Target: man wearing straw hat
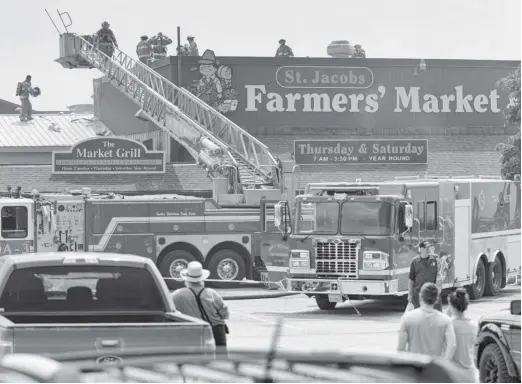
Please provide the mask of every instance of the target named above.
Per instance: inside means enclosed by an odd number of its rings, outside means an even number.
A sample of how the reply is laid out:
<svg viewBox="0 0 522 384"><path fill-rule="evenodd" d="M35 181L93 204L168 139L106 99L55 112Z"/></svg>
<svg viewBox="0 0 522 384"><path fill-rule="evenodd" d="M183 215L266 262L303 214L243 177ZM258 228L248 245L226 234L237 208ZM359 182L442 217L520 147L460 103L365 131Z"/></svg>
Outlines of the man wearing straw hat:
<svg viewBox="0 0 522 384"><path fill-rule="evenodd" d="M215 290L204 287L204 281L210 276L210 271L203 269L202 264L196 261L188 263L187 269L182 270L180 274L185 282L185 288L181 288L175 291L172 296L176 309L182 313L194 317L199 318L209 323L212 327L215 342L218 349L226 350L228 329L225 320L229 319L229 311L222 298Z"/></svg>

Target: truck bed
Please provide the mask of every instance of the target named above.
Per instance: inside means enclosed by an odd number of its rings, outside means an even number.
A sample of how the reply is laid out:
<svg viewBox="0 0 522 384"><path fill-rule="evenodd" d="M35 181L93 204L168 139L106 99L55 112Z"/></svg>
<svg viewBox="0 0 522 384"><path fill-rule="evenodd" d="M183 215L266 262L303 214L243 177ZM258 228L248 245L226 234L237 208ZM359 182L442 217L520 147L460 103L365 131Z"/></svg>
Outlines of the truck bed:
<svg viewBox="0 0 522 384"><path fill-rule="evenodd" d="M177 346L181 348L204 344L205 332L211 332L205 324L197 323L181 314L175 313L141 313L137 312L117 313L108 312L104 313L85 312L63 313L4 313L0 318L0 326L13 342L13 352L20 353L27 353L46 354L76 352L97 352L99 356L113 356L126 349L168 347Z"/></svg>

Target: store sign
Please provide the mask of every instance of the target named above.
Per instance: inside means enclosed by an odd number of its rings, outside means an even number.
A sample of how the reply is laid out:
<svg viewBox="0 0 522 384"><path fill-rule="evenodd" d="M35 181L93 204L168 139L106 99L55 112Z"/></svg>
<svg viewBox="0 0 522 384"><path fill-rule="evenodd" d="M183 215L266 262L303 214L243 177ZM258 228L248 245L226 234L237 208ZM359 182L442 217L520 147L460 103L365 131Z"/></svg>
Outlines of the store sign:
<svg viewBox="0 0 522 384"><path fill-rule="evenodd" d="M294 157L296 165L311 165L354 164L427 164L428 158L428 140L391 140L294 140Z"/></svg>
<svg viewBox="0 0 522 384"><path fill-rule="evenodd" d="M166 165L165 153L161 151L150 151L141 143L130 139L111 137L99 137L79 142L68 151L56 151L52 153L53 174L151 174L164 173Z"/></svg>

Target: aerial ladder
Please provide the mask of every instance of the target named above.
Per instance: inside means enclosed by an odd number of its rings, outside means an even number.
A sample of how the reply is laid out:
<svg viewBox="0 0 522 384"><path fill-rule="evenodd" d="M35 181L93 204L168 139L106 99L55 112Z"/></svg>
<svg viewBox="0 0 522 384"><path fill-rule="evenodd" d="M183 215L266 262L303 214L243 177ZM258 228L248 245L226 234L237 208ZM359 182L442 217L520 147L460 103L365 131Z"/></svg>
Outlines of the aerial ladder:
<svg viewBox="0 0 522 384"><path fill-rule="evenodd" d="M282 166L272 155L264 144L187 90L177 86L144 64L115 47L112 57L107 56L92 37L69 32L72 21L69 13L57 11L65 29L64 34L54 25L60 35L60 57L56 61L67 69L95 68L101 71L110 83L140 107L136 116L147 119L165 131L185 148L198 163L205 168L213 182L213 196L219 203L242 205L258 205L261 198L276 200L280 198L284 190L283 183ZM68 25L64 20L65 15L68 19Z"/></svg>

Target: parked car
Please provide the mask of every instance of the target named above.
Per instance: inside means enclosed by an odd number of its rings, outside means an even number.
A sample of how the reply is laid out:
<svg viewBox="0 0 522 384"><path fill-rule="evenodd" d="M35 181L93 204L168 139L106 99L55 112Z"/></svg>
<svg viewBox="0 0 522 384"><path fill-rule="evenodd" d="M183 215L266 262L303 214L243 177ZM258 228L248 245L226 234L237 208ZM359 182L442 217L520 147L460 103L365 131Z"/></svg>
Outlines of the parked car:
<svg viewBox="0 0 522 384"><path fill-rule="evenodd" d="M480 382L492 383L513 382L520 382L521 344L521 300L513 300L510 306L510 310L504 310L486 315L479 320L479 331L475 350L476 364L479 370L480 378Z"/></svg>
<svg viewBox="0 0 522 384"><path fill-rule="evenodd" d="M176 311L167 286L155 264L147 258L122 254L100 253L53 252L49 253L11 255L0 257L0 347L3 352L28 353L43 355L54 353L94 352L101 358L113 356L126 349L167 347L172 345L203 348L211 353L215 352L215 344L210 324Z"/></svg>

